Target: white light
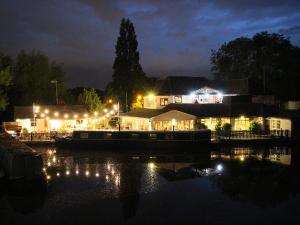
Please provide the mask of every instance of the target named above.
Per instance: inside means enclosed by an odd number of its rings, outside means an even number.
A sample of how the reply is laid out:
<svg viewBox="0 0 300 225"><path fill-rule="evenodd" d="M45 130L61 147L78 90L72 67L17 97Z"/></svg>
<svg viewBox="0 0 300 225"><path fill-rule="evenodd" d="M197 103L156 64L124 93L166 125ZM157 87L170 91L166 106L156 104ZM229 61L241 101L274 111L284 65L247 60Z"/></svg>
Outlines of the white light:
<svg viewBox="0 0 300 225"><path fill-rule="evenodd" d="M68 118L69 117L67 113L66 115L65 113L64 118Z"/></svg>
<svg viewBox="0 0 300 225"><path fill-rule="evenodd" d="M85 173L86 176L89 176L90 174L89 170L88 172L87 170Z"/></svg>
<svg viewBox="0 0 300 225"><path fill-rule="evenodd" d="M106 109L106 108L102 111L106 113L109 111Z"/></svg>
<svg viewBox="0 0 300 225"><path fill-rule="evenodd" d="M70 175L70 171L67 170L66 173L67 176Z"/></svg>
<svg viewBox="0 0 300 225"><path fill-rule="evenodd" d="M54 164L56 161L56 157L54 155L53 160Z"/></svg>
<svg viewBox="0 0 300 225"><path fill-rule="evenodd" d="M79 117L75 114L74 117L75 119Z"/></svg>
<svg viewBox="0 0 300 225"><path fill-rule="evenodd" d="M49 175L47 175L47 180L50 180L51 178L51 176Z"/></svg>
<svg viewBox="0 0 300 225"><path fill-rule="evenodd" d="M116 110L118 109L118 106L116 104L113 106L115 111Z"/></svg>
<svg viewBox="0 0 300 225"><path fill-rule="evenodd" d="M220 92L218 92L217 96L219 97L217 98L221 98L219 99L223 98L223 94Z"/></svg>
<svg viewBox="0 0 300 225"><path fill-rule="evenodd" d="M111 109L110 114L113 115L114 113L113 109L112 111Z"/></svg>
<svg viewBox="0 0 300 225"><path fill-rule="evenodd" d="M48 108L47 110L46 108L44 111L45 114L48 114L49 112Z"/></svg>
<svg viewBox="0 0 300 225"><path fill-rule="evenodd" d="M96 173L95 176L98 177L99 177L99 173Z"/></svg>
<svg viewBox="0 0 300 225"><path fill-rule="evenodd" d="M148 163L148 167L151 169L154 169L155 168L155 164L153 162L149 162L151 163Z"/></svg>
<svg viewBox="0 0 300 225"><path fill-rule="evenodd" d="M216 168L218 169L216 170L221 172L223 170L223 166L220 164L218 164Z"/></svg>
<svg viewBox="0 0 300 225"><path fill-rule="evenodd" d="M45 166L43 169L44 173L46 170Z"/></svg>
<svg viewBox="0 0 300 225"><path fill-rule="evenodd" d="M84 117L87 118L88 116L88 114L84 114Z"/></svg>
<svg viewBox="0 0 300 225"><path fill-rule="evenodd" d="M94 115L97 116L98 114L97 110L96 112L95 110Z"/></svg>
<svg viewBox="0 0 300 225"><path fill-rule="evenodd" d="M45 117L45 114L42 113L41 116L42 118Z"/></svg>
<svg viewBox="0 0 300 225"><path fill-rule="evenodd" d="M57 173L56 176L59 177L60 175L60 173Z"/></svg>
<svg viewBox="0 0 300 225"><path fill-rule="evenodd" d="M176 124L176 119L173 118L172 121L172 126L175 126Z"/></svg>
<svg viewBox="0 0 300 225"><path fill-rule="evenodd" d="M79 174L79 170L76 170L75 174L76 173L77 176Z"/></svg>
<svg viewBox="0 0 300 225"><path fill-rule="evenodd" d="M57 112L55 112L54 115L56 117L60 114Z"/></svg>
<svg viewBox="0 0 300 225"><path fill-rule="evenodd" d="M191 92L190 95L190 97L195 97L195 93L193 92Z"/></svg>

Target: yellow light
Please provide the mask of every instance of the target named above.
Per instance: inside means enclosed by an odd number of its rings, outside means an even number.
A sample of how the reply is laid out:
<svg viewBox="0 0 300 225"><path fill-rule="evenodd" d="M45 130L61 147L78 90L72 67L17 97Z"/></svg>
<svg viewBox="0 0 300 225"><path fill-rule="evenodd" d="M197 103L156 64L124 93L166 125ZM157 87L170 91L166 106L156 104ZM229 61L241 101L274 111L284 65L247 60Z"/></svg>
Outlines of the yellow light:
<svg viewBox="0 0 300 225"><path fill-rule="evenodd" d="M97 110L96 112L95 110L94 115L97 116L98 114Z"/></svg>
<svg viewBox="0 0 300 225"><path fill-rule="evenodd" d="M87 170L85 173L86 176L89 176L90 174L89 170L88 172Z"/></svg>
<svg viewBox="0 0 300 225"><path fill-rule="evenodd" d="M99 177L99 173L96 173L95 176L98 177Z"/></svg>
<svg viewBox="0 0 300 225"><path fill-rule="evenodd" d="M111 114L107 114L106 117L108 118L110 115Z"/></svg>
<svg viewBox="0 0 300 225"><path fill-rule="evenodd" d="M55 112L54 115L56 117L60 114L57 112Z"/></svg>
<svg viewBox="0 0 300 225"><path fill-rule="evenodd" d="M241 116L240 117L241 120L245 120L245 118L243 115Z"/></svg>
<svg viewBox="0 0 300 225"><path fill-rule="evenodd" d="M45 166L43 169L44 173L46 170Z"/></svg>
<svg viewBox="0 0 300 225"><path fill-rule="evenodd" d="M56 161L56 157L54 155L53 160L54 164Z"/></svg>
<svg viewBox="0 0 300 225"><path fill-rule="evenodd" d="M244 156L241 156L240 159L242 161L246 160L245 159Z"/></svg>
<svg viewBox="0 0 300 225"><path fill-rule="evenodd" d="M60 175L59 171L56 175L57 176L59 177Z"/></svg>
<svg viewBox="0 0 300 225"><path fill-rule="evenodd" d="M105 178L106 178L107 181L109 178L107 174Z"/></svg>
<svg viewBox="0 0 300 225"><path fill-rule="evenodd" d="M154 99L154 94L153 93L149 93L148 96L149 99L152 100Z"/></svg>
<svg viewBox="0 0 300 225"><path fill-rule="evenodd" d="M50 180L51 178L51 176L49 175L47 175L47 180Z"/></svg>
<svg viewBox="0 0 300 225"><path fill-rule="evenodd" d="M74 117L75 119L79 117L75 114Z"/></svg>
<svg viewBox="0 0 300 225"><path fill-rule="evenodd" d="M153 162L149 162L151 163L148 163L148 167L151 169L154 169L155 168L155 164Z"/></svg>
<svg viewBox="0 0 300 225"><path fill-rule="evenodd" d="M112 168L111 174L112 173L113 176L115 172Z"/></svg>
<svg viewBox="0 0 300 225"><path fill-rule="evenodd" d="M51 162L49 162L47 164L49 168L51 166Z"/></svg>
<svg viewBox="0 0 300 225"><path fill-rule="evenodd" d="M75 172L77 176L79 174L79 170L77 170Z"/></svg>
<svg viewBox="0 0 300 225"><path fill-rule="evenodd" d="M84 114L84 117L87 118L88 116L88 114Z"/></svg>
<svg viewBox="0 0 300 225"><path fill-rule="evenodd" d="M35 106L35 112L38 113L39 111L39 106Z"/></svg>
<svg viewBox="0 0 300 225"><path fill-rule="evenodd" d="M67 177L69 174L70 176L70 171L68 169L66 172Z"/></svg>
<svg viewBox="0 0 300 225"><path fill-rule="evenodd" d="M110 113L112 115L115 113L114 110L111 110Z"/></svg>
<svg viewBox="0 0 300 225"><path fill-rule="evenodd" d="M115 103L113 107L115 111L116 110L118 109L118 105L116 104Z"/></svg>
<svg viewBox="0 0 300 225"><path fill-rule="evenodd" d="M141 100L142 98L141 94L140 96L139 94L137 97L138 100Z"/></svg>
<svg viewBox="0 0 300 225"><path fill-rule="evenodd" d="M45 114L48 114L49 112L48 108L47 110L46 108L44 111Z"/></svg>
<svg viewBox="0 0 300 225"><path fill-rule="evenodd" d="M106 109L106 108L102 111L106 113L109 111Z"/></svg>
<svg viewBox="0 0 300 225"><path fill-rule="evenodd" d="M111 99L110 98L108 102L111 103L114 101Z"/></svg>
<svg viewBox="0 0 300 225"><path fill-rule="evenodd" d="M46 116L46 120L49 120L51 118L47 117Z"/></svg>
<svg viewBox="0 0 300 225"><path fill-rule="evenodd" d="M41 116L42 118L45 117L45 114L42 113Z"/></svg>
<svg viewBox="0 0 300 225"><path fill-rule="evenodd" d="M68 118L69 117L67 113L66 115L65 113L64 118Z"/></svg>

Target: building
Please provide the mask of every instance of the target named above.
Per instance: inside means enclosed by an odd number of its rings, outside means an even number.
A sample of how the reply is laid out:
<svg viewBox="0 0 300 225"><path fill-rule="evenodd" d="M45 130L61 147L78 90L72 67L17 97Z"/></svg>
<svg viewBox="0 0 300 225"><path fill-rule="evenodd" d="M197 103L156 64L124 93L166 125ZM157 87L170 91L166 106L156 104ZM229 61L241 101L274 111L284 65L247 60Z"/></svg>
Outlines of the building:
<svg viewBox="0 0 300 225"><path fill-rule="evenodd" d="M252 122L259 123L263 131L278 131L278 135L282 131L288 131L289 135L294 128L292 116L291 114L276 107L258 103L259 104L248 103L226 104L176 104L170 104L162 109L144 109L134 110L127 113L121 114L121 128L125 130L192 130L197 129L196 124L199 123L203 124L210 130L214 131L217 123L221 122L221 125L230 124L233 131L249 131Z"/></svg>
<svg viewBox="0 0 300 225"><path fill-rule="evenodd" d="M71 106L63 105L46 105L42 106L14 106L14 116L15 122L17 126L21 127L21 132L27 133L33 132L37 132L39 133L56 131L59 132L70 132L74 130L81 129L87 129L89 126L91 118L88 111L87 107L82 105L69 105Z"/></svg>
<svg viewBox="0 0 300 225"><path fill-rule="evenodd" d="M224 81L212 81L207 79L203 77L186 77L182 76L174 77L170 76L158 83L156 87L154 92L144 97L143 101L144 108L155 109L159 109L163 108L169 104L213 104L218 104L223 103L223 99L230 97L241 95L246 95L248 92L248 83L247 79L240 79Z"/></svg>

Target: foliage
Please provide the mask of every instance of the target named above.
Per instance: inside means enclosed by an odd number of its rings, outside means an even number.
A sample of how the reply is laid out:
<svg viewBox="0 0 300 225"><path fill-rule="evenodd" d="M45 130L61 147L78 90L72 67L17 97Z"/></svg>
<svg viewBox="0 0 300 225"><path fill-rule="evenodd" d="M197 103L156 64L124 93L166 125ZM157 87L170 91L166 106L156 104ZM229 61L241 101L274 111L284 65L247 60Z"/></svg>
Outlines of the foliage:
<svg viewBox="0 0 300 225"><path fill-rule="evenodd" d="M217 78L222 79L227 78L231 79L240 78L249 78L250 84L250 91L254 94L259 94L263 93L272 94L276 94L283 99L300 99L300 90L298 87L300 84L300 49L294 46L290 43L289 39L280 34L263 32L255 34L252 38L241 37L224 44L217 50L213 50L211 56L212 70Z"/></svg>
<svg viewBox="0 0 300 225"><path fill-rule="evenodd" d="M195 128L198 130L205 129L207 129L207 127L203 122L202 124L201 120L196 120L195 124Z"/></svg>
<svg viewBox="0 0 300 225"><path fill-rule="evenodd" d="M253 134L261 134L263 129L261 124L256 121L251 121L249 127L250 132Z"/></svg>
<svg viewBox="0 0 300 225"><path fill-rule="evenodd" d="M5 110L6 107L8 103L7 98L7 93L6 95L7 89L7 88L11 83L12 78L10 72L8 68L6 69L0 70L0 110Z"/></svg>
<svg viewBox="0 0 300 225"><path fill-rule="evenodd" d="M98 111L99 112L100 110L101 112L104 107L99 97L94 89L89 89L91 90L85 89L84 89L82 93L78 96L78 104L87 105L90 112Z"/></svg>
<svg viewBox="0 0 300 225"><path fill-rule="evenodd" d="M227 123L226 123L224 124L223 124L222 128L222 132L225 137L230 137L231 135L231 128L232 130L231 124Z"/></svg>
<svg viewBox="0 0 300 225"><path fill-rule="evenodd" d="M217 121L217 122L215 126L215 131L217 136L221 136L222 134L222 125L220 117Z"/></svg>
<svg viewBox="0 0 300 225"><path fill-rule="evenodd" d="M106 89L108 93L112 96L116 96L121 104L123 110L127 111L126 101L128 106L130 106L135 93L139 91L142 92L146 86L147 82L147 78L139 62L139 52L137 51L138 45L137 41L134 27L132 23L129 19L122 19L120 27L119 37L118 38L115 51L116 55L113 66L113 81L108 85Z"/></svg>
<svg viewBox="0 0 300 225"><path fill-rule="evenodd" d="M64 72L62 68L62 64L59 64L53 61L50 61L48 57L42 53L33 51L29 53L22 50L17 56L16 62L14 67L13 80L13 84L10 96L12 100L12 104L17 105L29 105L33 103L33 102L41 104L52 104L56 102L55 93L55 85L50 82L53 80L57 80L58 88L58 97L62 96L64 88Z"/></svg>

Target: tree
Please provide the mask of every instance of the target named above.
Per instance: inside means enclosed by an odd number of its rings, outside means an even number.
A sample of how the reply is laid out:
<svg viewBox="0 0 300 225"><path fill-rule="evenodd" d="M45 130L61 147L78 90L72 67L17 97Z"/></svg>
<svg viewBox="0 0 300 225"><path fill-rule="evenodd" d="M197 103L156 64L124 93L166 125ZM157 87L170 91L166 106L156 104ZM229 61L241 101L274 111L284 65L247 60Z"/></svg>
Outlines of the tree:
<svg viewBox="0 0 300 225"><path fill-rule="evenodd" d="M29 105L33 103L46 104L52 104L56 102L55 93L55 85L51 84L51 80L57 80L58 88L58 95L62 97L64 90L64 72L62 68L62 64L59 64L54 61L50 61L48 57L42 53L33 51L29 53L22 51L17 55L17 57L13 74L13 85L10 92L10 96L12 100L12 104L17 105Z"/></svg>
<svg viewBox="0 0 300 225"><path fill-rule="evenodd" d="M95 111L99 112L100 111L104 108L102 103L95 90L93 89L87 90L89 89L84 89L82 93L78 96L78 104L87 105L90 112L95 112Z"/></svg>
<svg viewBox="0 0 300 225"><path fill-rule="evenodd" d="M147 82L147 78L139 62L138 41L137 41L134 27L132 23L129 19L122 19L120 27L119 35L115 49L116 57L114 61L113 68L113 80L107 87L107 92L112 95L116 96L121 104L122 109L126 111L131 104L131 102L134 97L133 94L143 90Z"/></svg>
<svg viewBox="0 0 300 225"><path fill-rule="evenodd" d="M263 93L268 94L274 94L280 96L282 100L291 99L300 99L300 90L298 87L300 84L300 66L298 62L300 61L300 49L292 45L289 39L280 34L263 32L255 34L252 38L241 37L224 44L217 50L213 50L211 57L212 69L217 79L249 78L250 84L250 93L255 94L259 94Z"/></svg>
<svg viewBox="0 0 300 225"><path fill-rule="evenodd" d="M250 132L253 134L261 134L263 129L261 124L256 121L251 121L249 127Z"/></svg>
<svg viewBox="0 0 300 225"><path fill-rule="evenodd" d="M7 89L7 88L11 83L12 78L10 72L9 73L9 68L1 70L0 71L0 110L5 110L6 107L8 103L7 98L7 93L6 95Z"/></svg>

